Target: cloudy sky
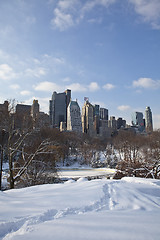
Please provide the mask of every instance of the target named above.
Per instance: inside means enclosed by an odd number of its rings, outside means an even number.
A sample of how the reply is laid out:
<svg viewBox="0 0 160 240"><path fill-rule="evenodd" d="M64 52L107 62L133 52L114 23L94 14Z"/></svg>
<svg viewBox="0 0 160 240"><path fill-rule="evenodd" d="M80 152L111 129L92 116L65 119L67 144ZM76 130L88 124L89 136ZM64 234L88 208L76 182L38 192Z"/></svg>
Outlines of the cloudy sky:
<svg viewBox="0 0 160 240"><path fill-rule="evenodd" d="M160 128L160 0L0 0L0 103L7 99L16 99L19 103L31 104L34 99L38 99L41 107L42 111L48 112L49 106L48 102L52 95L52 91L62 92L68 88L72 90L72 100L77 99L81 107L84 102L84 97L89 97L90 102L108 108L110 116L123 117L129 124L131 121L131 113L134 111L140 111L144 113L146 106L150 106L152 110L154 123L154 128Z"/></svg>

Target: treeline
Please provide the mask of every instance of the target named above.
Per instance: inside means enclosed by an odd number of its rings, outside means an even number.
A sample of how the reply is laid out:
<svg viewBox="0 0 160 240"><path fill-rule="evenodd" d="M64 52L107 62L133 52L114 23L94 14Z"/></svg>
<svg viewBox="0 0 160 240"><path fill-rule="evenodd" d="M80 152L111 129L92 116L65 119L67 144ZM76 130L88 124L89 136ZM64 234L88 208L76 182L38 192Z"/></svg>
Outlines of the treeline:
<svg viewBox="0 0 160 240"><path fill-rule="evenodd" d="M9 182L10 188L19 187L30 186L38 184L49 183L53 183L58 180L58 176L57 172L58 166L63 165L67 166L72 164L77 161L81 164L91 165L93 158L97 151L102 151L105 147L100 141L90 138L86 135L82 134L80 135L73 132L60 132L59 129L45 128L40 129L29 129L21 131L17 129L10 129L10 132L3 129L0 132L0 145L1 153L0 151L1 161L1 181L2 179L2 164L7 161L9 165L9 176L8 180Z"/></svg>
<svg viewBox="0 0 160 240"><path fill-rule="evenodd" d="M11 104L10 111L4 114L4 112L0 114L0 189L2 189L2 181L3 163L7 161L9 165L8 176L9 188L29 186L46 183L53 183L58 180L58 176L57 172L58 166L67 166L78 162L81 165L86 164L95 167L107 167L116 168L117 172L114 178L120 178L123 176L128 176L147 177L160 178L160 131L155 131L148 135L137 135L131 132L123 130L120 130L118 134L113 136L109 139L90 138L87 134L77 134L74 132L60 132L59 129L47 128L34 129L29 120L23 115L23 127L19 128L16 128L15 123L17 117L14 110L14 105Z"/></svg>
<svg viewBox="0 0 160 240"><path fill-rule="evenodd" d="M118 169L114 177L115 178L120 178L124 176L149 177L156 178L160 178L160 132L156 131L151 134L146 136L136 135L130 132L120 131L118 135L110 139L103 140L90 138L85 134L80 135L73 132L60 132L58 129L45 128L37 130L32 130L25 132L20 132L16 130L12 131L12 134L1 130L0 134L1 158L1 164L6 160L9 164L9 176L8 180L10 184L10 188L29 186L47 183L53 183L58 181L58 176L57 172L58 166L68 166L78 162L81 165L86 164L93 167L110 167Z"/></svg>
<svg viewBox="0 0 160 240"><path fill-rule="evenodd" d="M117 164L117 173L115 177L120 178L118 177L127 176L143 177L148 178L146 177L155 178L160 178L160 131L157 130L148 135L136 135L132 133L123 131L119 132L118 136L114 137L113 144L114 150L118 159Z"/></svg>

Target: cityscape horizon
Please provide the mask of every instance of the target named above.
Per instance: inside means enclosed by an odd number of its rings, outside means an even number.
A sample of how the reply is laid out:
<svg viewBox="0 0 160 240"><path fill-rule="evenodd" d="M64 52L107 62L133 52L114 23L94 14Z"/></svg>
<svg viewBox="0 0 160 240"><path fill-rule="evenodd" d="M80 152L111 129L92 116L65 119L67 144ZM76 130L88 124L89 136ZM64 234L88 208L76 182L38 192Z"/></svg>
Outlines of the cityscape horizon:
<svg viewBox="0 0 160 240"><path fill-rule="evenodd" d="M89 134L91 136L93 136L93 132L100 136L105 134L108 135L108 130L105 128L110 128L113 132L116 131L122 127L125 128L134 128L140 133L145 131L150 132L157 129L154 128L151 108L148 106L146 106L145 113L137 111L132 112L130 124L126 120L123 116L116 117L109 114L109 110L103 107L98 104L93 104L90 102L88 97L84 97L84 104L81 108L78 103L77 99L73 101L71 95L71 90L67 88L64 92L58 93L55 91L53 92L51 100L49 100L48 107L49 111L47 113L41 111L40 106L38 99L34 99L32 105L27 104L19 103L14 100L5 100L3 104L0 103L0 111L9 110L9 105L14 105L15 113L22 117L29 114L33 119L33 121L41 121L42 126L58 127L61 131L65 131L65 130L81 132ZM36 128L41 125L37 124ZM100 133L100 127L102 132ZM109 136L111 133L109 131Z"/></svg>
<svg viewBox="0 0 160 240"><path fill-rule="evenodd" d="M88 0L84 1L78 0L45 0L34 1L19 0L11 1L0 1L0 101L1 103L7 99L15 99L24 104L32 104L34 99L38 99L41 107L41 111L48 113L48 103L53 92L63 92L67 89L71 89L73 100L77 99L81 109L84 103L84 97L88 97L92 104L97 104L104 108L109 109L110 116L123 117L129 125L131 121L131 114L136 111L144 113L146 106L150 106L153 116L153 125L154 129L160 129L160 75L159 71L160 53L160 3L156 0L137 1L129 0L120 1L116 0Z"/></svg>

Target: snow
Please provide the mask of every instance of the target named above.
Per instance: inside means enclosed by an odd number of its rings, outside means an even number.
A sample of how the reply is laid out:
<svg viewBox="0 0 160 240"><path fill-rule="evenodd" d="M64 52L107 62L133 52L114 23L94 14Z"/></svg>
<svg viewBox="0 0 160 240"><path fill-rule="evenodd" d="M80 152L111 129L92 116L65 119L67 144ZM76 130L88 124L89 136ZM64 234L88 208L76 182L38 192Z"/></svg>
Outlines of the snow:
<svg viewBox="0 0 160 240"><path fill-rule="evenodd" d="M160 232L159 217L160 219L160 180L133 178L129 178L125 177L120 180L109 180L105 179L88 181L84 177L76 181L70 180L60 184L51 184L35 186L21 189L8 190L0 193L0 239L7 240L36 240L34 239L43 240L76 240L98 240L96 239L105 240L152 240L159 240Z"/></svg>
<svg viewBox="0 0 160 240"><path fill-rule="evenodd" d="M79 178L87 177L110 176L114 175L115 171L116 171L115 169L103 168L80 168L82 169L78 168L62 168L58 173L60 178L62 179Z"/></svg>

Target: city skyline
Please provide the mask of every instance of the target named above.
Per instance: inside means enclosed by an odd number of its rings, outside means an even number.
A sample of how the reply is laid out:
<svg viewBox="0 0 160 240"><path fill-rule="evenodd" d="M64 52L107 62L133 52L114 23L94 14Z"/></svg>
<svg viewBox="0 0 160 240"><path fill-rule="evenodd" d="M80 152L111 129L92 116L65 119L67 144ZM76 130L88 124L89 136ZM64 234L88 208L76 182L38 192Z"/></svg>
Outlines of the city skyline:
<svg viewBox="0 0 160 240"><path fill-rule="evenodd" d="M130 130L135 129L138 133L143 132L153 132L153 125L152 112L149 106L146 107L144 117L142 112L133 112L131 118L131 124L127 124L126 120L118 116L117 120L115 116L109 116L107 108L103 108L99 105L90 103L87 97L84 98L84 104L81 109L77 101L73 101L71 97L71 89L67 89L63 92L59 93L53 92L51 99L49 102L49 115L44 112L40 112L40 106L38 102L38 99L34 99L32 105L21 104L14 102L15 106L15 112L18 116L22 116L26 114L32 117L35 124L33 127L48 126L54 128L58 128L62 131L74 131L86 133L93 137L96 135L102 137L104 133L109 136L108 134L111 134L110 130L116 131L122 128ZM6 100L1 104L1 110L3 111L7 108L8 112L10 103ZM20 125L23 124L22 122L19 122Z"/></svg>
<svg viewBox="0 0 160 240"><path fill-rule="evenodd" d="M68 87L72 92L72 100L78 99L81 110L84 102L84 97L88 97L92 104L97 104L109 110L109 115L126 119L127 123L131 125L131 114L136 111L145 113L145 108L149 105L152 111L153 123L154 129L160 128L160 78L159 73L160 51L160 2L156 0L141 0L137 1L129 0L120 1L116 0L88 0L84 1L76 0L50 0L46 1L42 0L37 1L33 0L17 0L13 1L8 0L0 2L0 58L0 102L9 99L15 99L25 104L31 104L34 99L38 99L41 107L40 111L49 112L49 101L53 92L64 92Z"/></svg>

